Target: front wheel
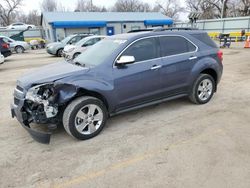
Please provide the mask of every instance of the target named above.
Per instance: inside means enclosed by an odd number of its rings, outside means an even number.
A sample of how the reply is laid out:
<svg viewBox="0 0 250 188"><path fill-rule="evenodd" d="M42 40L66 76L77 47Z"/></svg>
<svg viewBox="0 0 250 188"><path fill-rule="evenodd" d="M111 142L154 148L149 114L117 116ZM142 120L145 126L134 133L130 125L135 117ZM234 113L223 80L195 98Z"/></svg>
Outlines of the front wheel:
<svg viewBox="0 0 250 188"><path fill-rule="evenodd" d="M189 95L189 99L194 103L199 104L204 104L210 101L213 96L216 86L215 82L212 76L211 76L207 74L201 74L196 80L193 85L192 89Z"/></svg>
<svg viewBox="0 0 250 188"><path fill-rule="evenodd" d="M62 57L63 53L63 49L59 49L56 54L58 58L59 57Z"/></svg>
<svg viewBox="0 0 250 188"><path fill-rule="evenodd" d="M80 97L71 102L66 108L63 115L63 124L65 129L68 134L78 139L83 140L89 139L98 135L106 124L107 117L108 117L106 108L102 101L96 98L87 96L85 97Z"/></svg>

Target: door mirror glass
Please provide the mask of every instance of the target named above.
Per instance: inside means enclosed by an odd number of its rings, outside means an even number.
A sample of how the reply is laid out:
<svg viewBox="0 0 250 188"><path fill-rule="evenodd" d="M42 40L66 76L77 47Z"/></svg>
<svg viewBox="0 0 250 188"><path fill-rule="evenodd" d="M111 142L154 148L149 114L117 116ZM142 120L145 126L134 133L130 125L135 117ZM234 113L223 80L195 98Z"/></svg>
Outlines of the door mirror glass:
<svg viewBox="0 0 250 188"><path fill-rule="evenodd" d="M133 56L122 56L117 60L116 65L122 65L131 64L135 62L135 57Z"/></svg>

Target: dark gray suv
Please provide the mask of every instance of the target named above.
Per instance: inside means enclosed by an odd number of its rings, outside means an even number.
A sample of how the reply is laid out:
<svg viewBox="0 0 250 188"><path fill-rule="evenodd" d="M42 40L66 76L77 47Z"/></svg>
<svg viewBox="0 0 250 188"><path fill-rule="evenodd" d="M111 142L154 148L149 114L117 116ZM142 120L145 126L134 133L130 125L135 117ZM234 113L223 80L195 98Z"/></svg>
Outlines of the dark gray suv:
<svg viewBox="0 0 250 188"><path fill-rule="evenodd" d="M49 143L52 128L61 123L69 134L74 137L82 140L91 138L99 134L106 123L107 118L121 113L173 99L181 97L187 97L193 102L197 104L204 104L210 101L213 95L217 90L217 86L221 78L223 68L222 63L222 53L205 32L197 30L192 30L188 31L158 31L140 32L111 36L91 47L73 61L68 63L64 61L46 66L33 73L25 75L17 81L17 85L14 92L14 102L11 108L12 116L16 118L31 135L36 140L43 143ZM40 132L31 127L32 123L47 125L50 131L44 132Z"/></svg>

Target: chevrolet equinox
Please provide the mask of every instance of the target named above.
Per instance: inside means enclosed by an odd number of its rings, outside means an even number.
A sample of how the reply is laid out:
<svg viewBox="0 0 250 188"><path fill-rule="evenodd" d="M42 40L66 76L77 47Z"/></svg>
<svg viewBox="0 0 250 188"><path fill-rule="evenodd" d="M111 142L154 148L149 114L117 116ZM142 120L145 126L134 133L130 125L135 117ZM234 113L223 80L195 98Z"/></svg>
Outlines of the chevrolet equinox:
<svg viewBox="0 0 250 188"><path fill-rule="evenodd" d="M65 61L45 66L32 73L27 74L19 79L16 87L14 91L14 101L11 107L12 117L15 117L30 134L34 139L42 143L49 143L52 129L57 127L61 122L68 134L78 139L83 140L91 138L99 134L106 123L107 118L121 113L173 99L181 97L188 97L193 103L202 104L209 102L213 95L217 90L217 86L221 78L223 68L222 61L222 53L216 45L204 31L194 30L181 30L177 31L171 30L166 30L162 31L153 31L137 32L117 35L106 38L88 49L71 62ZM39 131L30 126L34 123L46 127L46 131Z"/></svg>

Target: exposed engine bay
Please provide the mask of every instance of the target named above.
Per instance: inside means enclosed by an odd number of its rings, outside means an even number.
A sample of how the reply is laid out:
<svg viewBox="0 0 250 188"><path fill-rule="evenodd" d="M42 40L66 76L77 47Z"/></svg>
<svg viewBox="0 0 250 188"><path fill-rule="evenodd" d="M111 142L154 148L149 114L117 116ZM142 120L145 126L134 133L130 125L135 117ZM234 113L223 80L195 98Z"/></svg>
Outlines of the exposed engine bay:
<svg viewBox="0 0 250 188"><path fill-rule="evenodd" d="M67 85L56 85L55 87L54 83L47 83L45 84L37 85L33 87L30 88L27 92L25 98L24 110L28 113L28 122L43 123L57 123L61 119L57 118L59 110L60 105L61 105L69 99L76 94L76 90L75 86Z"/></svg>

